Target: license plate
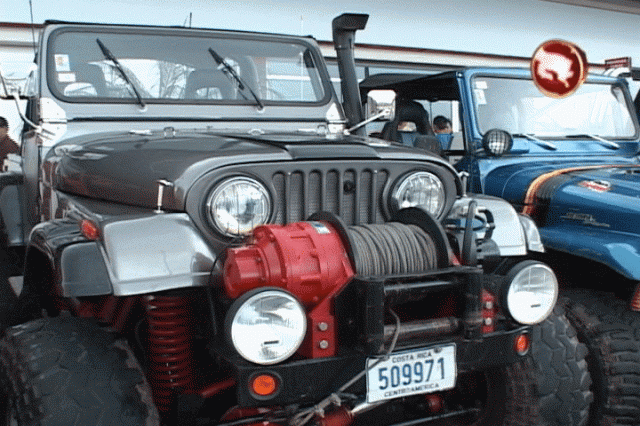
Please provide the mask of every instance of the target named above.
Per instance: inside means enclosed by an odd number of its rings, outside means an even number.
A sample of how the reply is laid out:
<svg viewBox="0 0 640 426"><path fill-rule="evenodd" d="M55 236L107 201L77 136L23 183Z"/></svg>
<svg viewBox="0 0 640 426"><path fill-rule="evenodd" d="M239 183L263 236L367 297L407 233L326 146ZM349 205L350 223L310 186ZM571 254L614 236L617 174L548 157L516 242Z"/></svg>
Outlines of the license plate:
<svg viewBox="0 0 640 426"><path fill-rule="evenodd" d="M387 360L378 362L379 358L367 358L367 399L368 403L418 394L436 392L455 387L456 373L456 362L455 345L440 346L392 354Z"/></svg>

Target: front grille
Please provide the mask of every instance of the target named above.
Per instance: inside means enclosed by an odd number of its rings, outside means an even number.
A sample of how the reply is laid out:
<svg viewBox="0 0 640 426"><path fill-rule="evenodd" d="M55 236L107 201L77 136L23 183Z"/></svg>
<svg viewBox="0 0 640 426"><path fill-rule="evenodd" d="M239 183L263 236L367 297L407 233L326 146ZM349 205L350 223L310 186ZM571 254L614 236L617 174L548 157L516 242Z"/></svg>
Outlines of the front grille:
<svg viewBox="0 0 640 426"><path fill-rule="evenodd" d="M382 193L389 176L387 170L376 170L369 168L356 169L352 168L341 170L334 169L326 170L315 169L308 171L297 170L292 172L278 171L272 175L272 180L276 193L276 212L275 223L282 224L306 220L311 214L321 211L327 211L338 216L348 225L379 223L384 223L384 212L382 206Z"/></svg>

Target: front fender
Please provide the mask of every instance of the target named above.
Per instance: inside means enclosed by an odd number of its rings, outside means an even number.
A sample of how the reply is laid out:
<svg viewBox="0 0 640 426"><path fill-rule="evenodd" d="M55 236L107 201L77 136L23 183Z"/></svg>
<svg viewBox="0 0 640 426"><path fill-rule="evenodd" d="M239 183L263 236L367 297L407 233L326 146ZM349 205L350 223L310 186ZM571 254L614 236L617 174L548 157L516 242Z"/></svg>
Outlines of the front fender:
<svg viewBox="0 0 640 426"><path fill-rule="evenodd" d="M556 250L604 264L627 278L637 281L640 280L640 240L638 236L619 232L612 232L611 230L594 228L589 230L583 228L577 229L565 226L560 227L552 226L547 226L539 229L542 241L546 248Z"/></svg>
<svg viewBox="0 0 640 426"><path fill-rule="evenodd" d="M101 224L103 249L109 276L113 287L113 293L118 296L125 296L148 293L186 287L207 286L216 257L186 213L159 213L151 216L137 217L126 219L119 218Z"/></svg>
<svg viewBox="0 0 640 426"><path fill-rule="evenodd" d="M527 242L527 237L534 234L535 228L535 224L529 224L530 228L525 234L525 228L518 214L510 204L503 200L496 197L480 194L468 194L467 196L456 200L450 214L450 218L464 217L470 201L476 201L478 209L487 209L491 214L495 224L491 238L496 243L500 256L526 256L531 245Z"/></svg>
<svg viewBox="0 0 640 426"><path fill-rule="evenodd" d="M56 287L64 297L96 296L110 294L125 296L150 293L172 289L207 285L216 257L186 214L171 214L163 213L151 216L116 218L101 223L101 238L93 241L87 239L81 232L77 221L63 219L41 223L34 228L30 237L29 250L37 250L47 258L51 266ZM42 265L26 265L30 268Z"/></svg>
<svg viewBox="0 0 640 426"><path fill-rule="evenodd" d="M64 297L75 297L104 295L112 293L112 288L103 257L98 242L87 240L81 233L77 222L69 220L56 220L38 224L32 231L30 235L28 251L37 250L48 260L52 271L53 284ZM26 269L36 268L42 269L44 265L28 262L33 256L27 256Z"/></svg>

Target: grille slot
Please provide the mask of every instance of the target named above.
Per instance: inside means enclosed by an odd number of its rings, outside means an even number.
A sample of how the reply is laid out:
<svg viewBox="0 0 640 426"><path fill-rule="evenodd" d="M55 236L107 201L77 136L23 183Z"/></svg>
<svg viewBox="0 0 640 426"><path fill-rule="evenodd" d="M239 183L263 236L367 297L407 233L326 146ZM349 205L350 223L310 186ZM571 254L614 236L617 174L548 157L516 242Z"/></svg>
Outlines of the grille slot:
<svg viewBox="0 0 640 426"><path fill-rule="evenodd" d="M326 170L314 169L308 172L299 170L291 171L278 171L271 176L277 198L275 223L282 224L305 220L312 214L321 211L328 211L340 217L348 225L379 223L384 223L384 215L382 207L382 192L390 174L385 170L347 168L343 170L332 169Z"/></svg>

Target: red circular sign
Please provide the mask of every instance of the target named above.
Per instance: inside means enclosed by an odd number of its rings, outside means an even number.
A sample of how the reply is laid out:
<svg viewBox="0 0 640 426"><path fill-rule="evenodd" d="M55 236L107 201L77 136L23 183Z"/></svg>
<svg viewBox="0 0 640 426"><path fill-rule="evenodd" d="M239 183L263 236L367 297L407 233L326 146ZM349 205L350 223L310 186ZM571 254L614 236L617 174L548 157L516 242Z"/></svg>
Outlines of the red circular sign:
<svg viewBox="0 0 640 426"><path fill-rule="evenodd" d="M588 65L586 55L579 47L572 43L561 40L550 40L540 45L535 51L531 61L531 71L534 82L540 91L549 97L560 98L568 96L577 90L584 81L587 75Z"/></svg>

